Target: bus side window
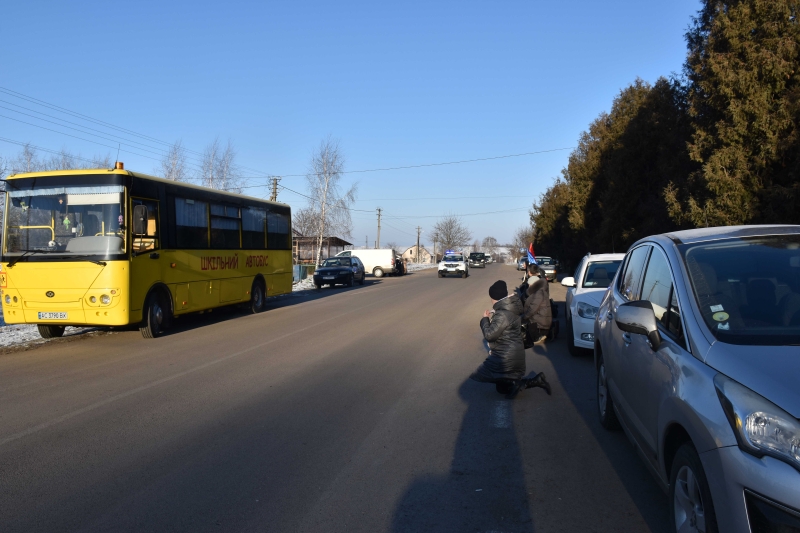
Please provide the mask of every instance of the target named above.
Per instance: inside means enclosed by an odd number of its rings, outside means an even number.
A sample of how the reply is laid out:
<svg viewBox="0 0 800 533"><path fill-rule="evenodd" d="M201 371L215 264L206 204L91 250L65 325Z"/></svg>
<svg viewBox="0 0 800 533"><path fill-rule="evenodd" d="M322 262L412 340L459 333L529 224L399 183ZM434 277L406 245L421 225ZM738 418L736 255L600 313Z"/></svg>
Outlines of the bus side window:
<svg viewBox="0 0 800 533"><path fill-rule="evenodd" d="M147 233L143 236L133 236L132 243L132 249L134 253L140 253L158 249L159 247L158 224L158 203L151 200L145 200L132 198L132 206L143 205L147 208L148 217L147 222Z"/></svg>

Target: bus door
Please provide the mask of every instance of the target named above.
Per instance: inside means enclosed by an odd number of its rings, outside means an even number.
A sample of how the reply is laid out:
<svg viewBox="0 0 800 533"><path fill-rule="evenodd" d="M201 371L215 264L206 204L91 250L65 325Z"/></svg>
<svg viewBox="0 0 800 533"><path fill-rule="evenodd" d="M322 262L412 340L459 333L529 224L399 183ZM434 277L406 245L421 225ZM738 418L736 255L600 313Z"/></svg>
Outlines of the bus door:
<svg viewBox="0 0 800 533"><path fill-rule="evenodd" d="M131 198L131 208L129 212L133 213L134 206L143 205L147 208L147 226L145 235L134 235L132 226L130 240L132 244L131 279L130 287L131 295L131 311L136 312L142 309L148 292L155 282L162 281L162 263L160 256L161 244L159 231L160 225L158 202L154 200L138 198Z"/></svg>

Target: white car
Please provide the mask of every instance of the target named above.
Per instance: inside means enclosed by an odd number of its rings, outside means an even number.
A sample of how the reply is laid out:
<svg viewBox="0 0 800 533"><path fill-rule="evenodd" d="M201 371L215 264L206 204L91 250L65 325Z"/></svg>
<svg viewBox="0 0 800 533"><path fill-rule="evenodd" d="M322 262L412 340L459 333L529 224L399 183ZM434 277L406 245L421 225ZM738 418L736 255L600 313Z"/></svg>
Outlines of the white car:
<svg viewBox="0 0 800 533"><path fill-rule="evenodd" d="M465 278L469 276L469 269L466 257L462 252L453 252L447 251L438 266L438 277L444 277L448 274L455 274Z"/></svg>
<svg viewBox="0 0 800 533"><path fill-rule="evenodd" d="M626 254L587 254L582 260L575 272L574 277L566 277L560 283L567 288L566 303L567 327L567 340L569 352L573 355L580 355L582 349L594 349L594 321L603 296L613 279L619 266Z"/></svg>

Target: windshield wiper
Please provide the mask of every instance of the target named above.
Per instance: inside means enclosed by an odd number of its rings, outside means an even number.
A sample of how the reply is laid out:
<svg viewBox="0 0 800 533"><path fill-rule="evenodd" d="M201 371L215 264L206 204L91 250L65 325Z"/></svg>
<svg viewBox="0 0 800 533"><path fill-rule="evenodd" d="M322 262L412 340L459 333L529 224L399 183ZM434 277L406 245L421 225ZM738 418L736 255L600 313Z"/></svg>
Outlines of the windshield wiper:
<svg viewBox="0 0 800 533"><path fill-rule="evenodd" d="M71 256L63 256L66 258L81 258L87 260L85 261L91 262L97 264L101 266L106 266L107 262L99 260L93 259L88 259L92 255L73 255Z"/></svg>
<svg viewBox="0 0 800 533"><path fill-rule="evenodd" d="M12 268L15 264L23 258L36 253L40 253L37 251L25 251L22 255L15 257L11 260L9 262L7 266L8 268Z"/></svg>

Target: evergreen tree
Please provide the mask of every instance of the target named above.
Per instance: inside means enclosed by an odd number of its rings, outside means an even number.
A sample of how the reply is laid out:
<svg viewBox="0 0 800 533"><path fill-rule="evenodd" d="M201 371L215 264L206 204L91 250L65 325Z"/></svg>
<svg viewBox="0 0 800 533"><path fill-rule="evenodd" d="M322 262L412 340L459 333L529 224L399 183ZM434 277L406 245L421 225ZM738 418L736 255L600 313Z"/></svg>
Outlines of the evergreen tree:
<svg viewBox="0 0 800 533"><path fill-rule="evenodd" d="M666 191L673 220L699 226L769 222L798 222L800 218L798 122L800 118L800 30L797 19L798 0L704 0L702 8L687 35L689 52L685 68L688 84L688 97L695 130L689 148L692 159L701 165L684 187L674 184Z"/></svg>

